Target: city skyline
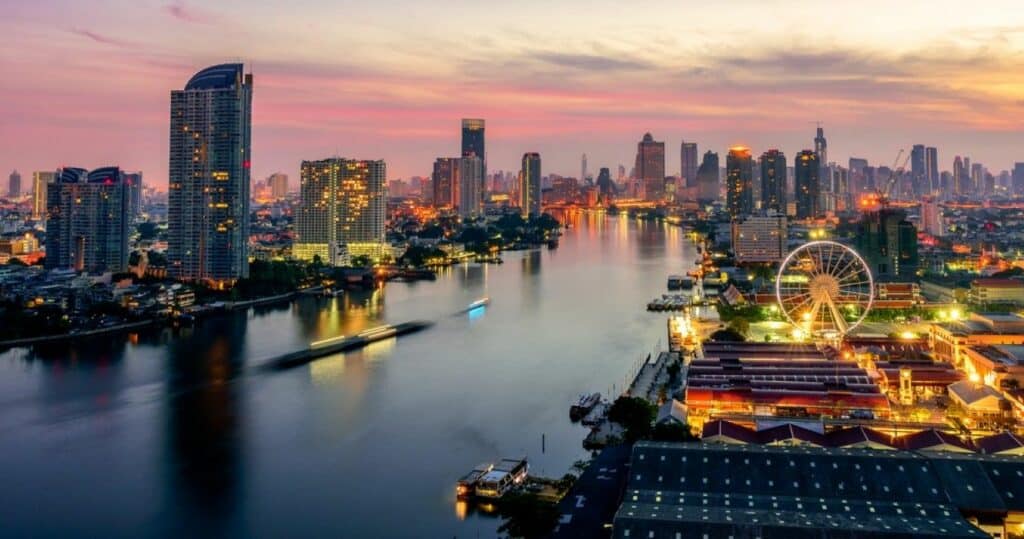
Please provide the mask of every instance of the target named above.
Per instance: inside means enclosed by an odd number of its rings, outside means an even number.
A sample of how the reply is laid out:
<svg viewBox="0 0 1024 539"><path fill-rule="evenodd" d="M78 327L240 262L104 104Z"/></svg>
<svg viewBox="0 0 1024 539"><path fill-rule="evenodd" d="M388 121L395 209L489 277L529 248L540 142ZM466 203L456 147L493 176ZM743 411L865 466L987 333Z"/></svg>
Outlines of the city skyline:
<svg viewBox="0 0 1024 539"><path fill-rule="evenodd" d="M536 151L545 156L545 169L572 176L579 170L579 155L587 152L592 168L632 163L635 140L647 130L673 147L683 139L720 152L737 144L758 152L775 147L791 155L811 146L814 122L822 121L830 141L830 160L843 164L851 155L887 165L898 150L918 143L940 148L939 170L951 170L952 155L965 155L995 171L1010 170L1024 141L1019 125L1024 109L1020 99L1023 33L1011 4L992 3L954 20L921 12L919 4L836 6L821 17L843 31L823 38L800 29L796 18L804 2L785 2L780 30L748 32L722 30L724 16L757 17L758 4L744 1L716 11L687 2L655 5L663 20L686 20L697 30L681 37L672 24L653 24L644 13L628 13L608 1L566 20L555 43L515 29L517 21L534 17L541 7L528 3L517 9L473 6L430 8L399 1L360 9L352 33L322 37L316 29L333 15L354 16L343 8L310 1L288 11L259 5L235 10L229 1L210 8L193 2L149 2L117 7L57 1L11 6L0 27L20 55L3 60L16 76L0 92L5 122L0 128L0 166L10 170L54 170L67 162L144 171L150 185L166 190L166 93L202 67L240 59L251 65L262 86L254 106L253 173L260 178L278 170L297 177L300 162L314 154L387 159L394 178L429 175L433 159L456 149L460 118L483 117L489 123L487 170L516 171L522 153ZM408 23L418 15L455 17L473 48L461 53L448 46L454 38ZM104 137L81 137L85 125L105 125ZM351 59L339 64L331 50L345 49ZM118 73L118 85L100 84L112 70ZM63 85L52 85L52 72L60 71ZM928 12L951 12L936 4ZM644 40L631 36L644 28Z"/></svg>

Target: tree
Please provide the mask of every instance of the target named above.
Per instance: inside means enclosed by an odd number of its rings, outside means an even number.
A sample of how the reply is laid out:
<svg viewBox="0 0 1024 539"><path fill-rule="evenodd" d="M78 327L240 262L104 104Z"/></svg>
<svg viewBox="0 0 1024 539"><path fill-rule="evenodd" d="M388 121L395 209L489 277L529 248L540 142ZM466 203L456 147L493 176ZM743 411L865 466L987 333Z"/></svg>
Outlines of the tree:
<svg viewBox="0 0 1024 539"><path fill-rule="evenodd" d="M372 265L372 261L370 257L365 255L358 255L351 258L351 267L368 267Z"/></svg>
<svg viewBox="0 0 1024 539"><path fill-rule="evenodd" d="M626 438L632 441L640 439L648 435L651 430L651 426L656 414L656 408L644 399L635 397L620 396L612 405L608 413L608 418L626 429Z"/></svg>
<svg viewBox="0 0 1024 539"><path fill-rule="evenodd" d="M7 265L12 266L21 266L23 267L28 265L25 262L20 259L15 257L12 257L8 260Z"/></svg>
<svg viewBox="0 0 1024 539"><path fill-rule="evenodd" d="M734 331L746 337L749 333L750 327L750 323L745 319L741 318L737 318L729 323L728 329L732 329Z"/></svg>
<svg viewBox="0 0 1024 539"><path fill-rule="evenodd" d="M719 342L745 342L746 340L745 336L737 331L731 326L724 329L721 329L714 332L709 336L709 340Z"/></svg>
<svg viewBox="0 0 1024 539"><path fill-rule="evenodd" d="M694 435L689 426L671 422L657 424L654 428L651 435L651 439L655 441L676 442L687 442L698 441L700 438Z"/></svg>

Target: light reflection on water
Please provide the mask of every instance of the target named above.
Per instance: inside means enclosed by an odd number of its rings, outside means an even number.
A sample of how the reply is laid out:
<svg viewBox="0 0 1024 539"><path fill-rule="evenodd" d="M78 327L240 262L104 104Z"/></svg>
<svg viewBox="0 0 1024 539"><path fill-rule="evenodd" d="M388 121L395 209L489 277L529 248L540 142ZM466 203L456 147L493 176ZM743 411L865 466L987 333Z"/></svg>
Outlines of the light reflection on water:
<svg viewBox="0 0 1024 539"><path fill-rule="evenodd" d="M584 453L579 445L586 431L569 423L567 406L578 393L618 386L635 361L664 339L665 315L643 312L646 302L665 291L665 276L692 268L693 250L678 229L631 220L574 214L558 248L504 254L502 265L463 264L444 270L435 282L391 283L385 288L333 298L312 298L209 320L193 329L143 332L134 337L96 340L77 346L56 345L0 353L0 471L9 487L0 536L62 536L149 537L173 535L324 536L493 536L498 519L455 504L454 481L478 463L525 453L536 472L559 477ZM259 369L267 359L320 339L416 319L435 321L430 329L284 372ZM487 307L456 315L482 296L492 299Z"/></svg>

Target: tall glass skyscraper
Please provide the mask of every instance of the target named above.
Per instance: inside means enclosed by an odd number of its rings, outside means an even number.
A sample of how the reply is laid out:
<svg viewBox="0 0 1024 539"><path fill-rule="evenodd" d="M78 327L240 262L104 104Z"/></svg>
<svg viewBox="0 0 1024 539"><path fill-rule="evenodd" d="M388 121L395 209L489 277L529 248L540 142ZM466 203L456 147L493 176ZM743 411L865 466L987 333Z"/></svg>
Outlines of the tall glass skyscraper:
<svg viewBox="0 0 1024 539"><path fill-rule="evenodd" d="M697 143L683 141L681 144L681 174L685 181L685 186L689 188L697 187L698 151Z"/></svg>
<svg viewBox="0 0 1024 539"><path fill-rule="evenodd" d="M772 149L762 154L760 161L761 191L761 209L774 211L780 214L786 214L786 163L785 156L780 150Z"/></svg>
<svg viewBox="0 0 1024 539"><path fill-rule="evenodd" d="M244 73L242 64L223 64L204 69L190 79L184 89L171 92L169 161L168 260L170 275L181 280L204 281L216 287L230 286L237 279L247 277L249 272L247 247L248 237L250 188L252 75Z"/></svg>
<svg viewBox="0 0 1024 539"><path fill-rule="evenodd" d="M297 239L293 247L293 256L303 260L312 260L318 256L322 262L338 265L344 262L346 256L368 256L377 260L383 255L385 247L385 229L387 194L386 189L386 167L384 161L371 161L332 158L316 161L302 161L300 176L300 189L301 205L296 220Z"/></svg>
<svg viewBox="0 0 1024 539"><path fill-rule="evenodd" d="M754 208L752 172L753 165L751 152L749 148L741 147L733 147L728 151L726 164L727 172L727 209L731 217L735 218L753 213Z"/></svg>
<svg viewBox="0 0 1024 539"><path fill-rule="evenodd" d="M541 212L541 159L539 153L525 153L522 158L520 194L520 205L521 211L524 216L539 216Z"/></svg>
<svg viewBox="0 0 1024 539"><path fill-rule="evenodd" d="M819 212L820 196L820 169L817 153L811 150L802 150L796 157L794 163L796 210L796 219L816 218Z"/></svg>

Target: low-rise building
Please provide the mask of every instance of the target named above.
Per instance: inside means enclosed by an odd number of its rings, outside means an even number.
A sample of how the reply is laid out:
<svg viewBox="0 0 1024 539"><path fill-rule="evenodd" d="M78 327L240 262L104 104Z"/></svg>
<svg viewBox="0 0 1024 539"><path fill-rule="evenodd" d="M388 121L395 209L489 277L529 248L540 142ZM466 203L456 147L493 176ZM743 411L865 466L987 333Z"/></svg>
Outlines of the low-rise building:
<svg viewBox="0 0 1024 539"><path fill-rule="evenodd" d="M1024 304L1024 280L1008 278L983 278L972 281L968 295L968 303L983 305L990 304Z"/></svg>
<svg viewBox="0 0 1024 539"><path fill-rule="evenodd" d="M949 362L958 367L962 366L966 347L982 345L1024 345L1024 317L1014 314L980 313L972 313L967 320L947 322L932 324L929 329L929 343L937 360Z"/></svg>

